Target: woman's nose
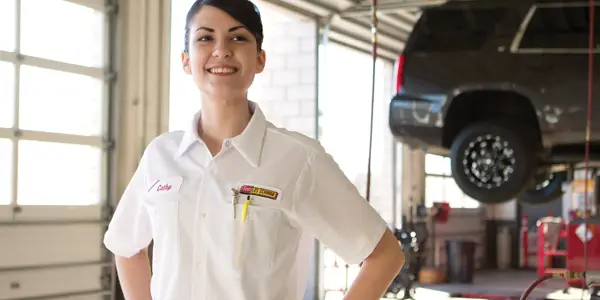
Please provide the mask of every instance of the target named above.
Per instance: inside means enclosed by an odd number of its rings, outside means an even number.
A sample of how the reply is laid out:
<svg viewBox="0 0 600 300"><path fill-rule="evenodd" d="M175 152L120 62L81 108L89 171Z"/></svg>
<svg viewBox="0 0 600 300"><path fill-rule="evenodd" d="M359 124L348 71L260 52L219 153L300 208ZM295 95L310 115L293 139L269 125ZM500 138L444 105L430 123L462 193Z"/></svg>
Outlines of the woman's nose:
<svg viewBox="0 0 600 300"><path fill-rule="evenodd" d="M223 42L217 42L213 51L213 57L220 58L226 58L231 56L232 54L232 52L227 43Z"/></svg>

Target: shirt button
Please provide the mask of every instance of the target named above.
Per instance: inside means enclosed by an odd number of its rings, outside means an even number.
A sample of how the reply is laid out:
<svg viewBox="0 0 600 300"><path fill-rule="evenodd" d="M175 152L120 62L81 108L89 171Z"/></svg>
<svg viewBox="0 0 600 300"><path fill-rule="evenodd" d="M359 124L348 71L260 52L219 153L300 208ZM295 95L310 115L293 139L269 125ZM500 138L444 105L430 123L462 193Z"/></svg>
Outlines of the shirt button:
<svg viewBox="0 0 600 300"><path fill-rule="evenodd" d="M228 147L230 146L230 141L228 140L226 141L225 142L225 146Z"/></svg>
<svg viewBox="0 0 600 300"><path fill-rule="evenodd" d="M201 217L205 218L206 217L206 213L202 212L204 213L201 213Z"/></svg>

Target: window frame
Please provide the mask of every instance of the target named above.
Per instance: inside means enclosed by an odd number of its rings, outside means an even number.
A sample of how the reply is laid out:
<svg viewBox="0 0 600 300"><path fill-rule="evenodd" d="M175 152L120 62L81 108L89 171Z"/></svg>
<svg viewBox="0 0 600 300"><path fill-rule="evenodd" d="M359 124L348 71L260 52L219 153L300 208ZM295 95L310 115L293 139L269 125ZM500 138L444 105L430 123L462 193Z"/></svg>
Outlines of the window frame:
<svg viewBox="0 0 600 300"><path fill-rule="evenodd" d="M517 54L585 54L589 53L589 49L587 47L583 48L521 48L521 43L538 8L544 9L545 8L581 7L585 7L589 6L589 3L584 1L576 1L578 2L566 3L557 2L551 3L545 3L533 4L528 11L522 21L510 45L510 52ZM600 53L600 45L597 45L595 49L593 49L593 53ZM595 4L595 7L600 7L600 4Z"/></svg>
<svg viewBox="0 0 600 300"><path fill-rule="evenodd" d="M22 32L21 28L22 14L22 0L10 0L16 2L14 34L15 38L14 51L6 51L0 50L0 61L7 62L14 66L13 103L13 123L11 128L0 127L0 139L7 139L12 142L12 163L11 167L12 191L9 207L14 211L18 211L17 207L21 206L18 202L18 179L19 141L27 140L91 146L102 149L100 183L101 188L99 198L95 200L97 206L107 205L112 191L111 181L109 177L114 141L114 130L110 121L113 117L115 92L114 84L116 78L114 68L115 42L118 37L115 33L115 21L116 5L108 5L103 1L94 3L84 0L61 0L96 10L106 16L103 23L103 45L104 67L88 67L21 54L21 44ZM101 134L94 136L90 136L30 130L23 130L19 126L21 71L21 65L30 66L89 76L102 81L102 91ZM52 203L48 205L66 206Z"/></svg>
<svg viewBox="0 0 600 300"><path fill-rule="evenodd" d="M465 200L471 198L461 190L463 197L460 202L460 205L453 205L454 201L446 199L429 202L427 198L427 185L426 183L428 178L440 178L444 181L444 185L446 180L451 180L455 186L456 184L450 170L450 166L448 164L448 172L437 173L433 173L427 172L427 157L436 156L444 159L446 163L450 164L450 158L446 156L439 155L430 153L426 153L424 161L424 184L423 195L424 203L428 207L432 207L432 202L440 202L449 203L453 209L467 209L476 210L481 208L481 204L477 201L473 199L478 205L474 207L465 206ZM443 193L446 194L445 185ZM456 187L460 190L458 186ZM445 196L442 198L446 198Z"/></svg>

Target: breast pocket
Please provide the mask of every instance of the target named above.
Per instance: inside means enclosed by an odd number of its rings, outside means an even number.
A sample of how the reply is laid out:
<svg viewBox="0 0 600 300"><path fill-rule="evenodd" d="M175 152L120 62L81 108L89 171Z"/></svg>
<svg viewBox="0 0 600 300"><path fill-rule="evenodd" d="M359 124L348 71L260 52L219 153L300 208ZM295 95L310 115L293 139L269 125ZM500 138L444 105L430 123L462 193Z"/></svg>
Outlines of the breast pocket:
<svg viewBox="0 0 600 300"><path fill-rule="evenodd" d="M161 248L164 245L173 245L178 244L178 233L180 205L181 199L183 198L179 191L181 183L181 177L175 177L162 180L157 180L154 184L148 191L148 196L146 202L152 223L153 235L155 247Z"/></svg>
<svg viewBox="0 0 600 300"><path fill-rule="evenodd" d="M240 216L237 232L238 236L236 265L246 271L251 275L259 275L271 272L273 270L277 252L280 248L278 244L279 240L280 226L283 220L282 211L275 207L265 207L257 205L250 205L245 209L241 204L238 212ZM244 214L246 215L246 220L242 221Z"/></svg>

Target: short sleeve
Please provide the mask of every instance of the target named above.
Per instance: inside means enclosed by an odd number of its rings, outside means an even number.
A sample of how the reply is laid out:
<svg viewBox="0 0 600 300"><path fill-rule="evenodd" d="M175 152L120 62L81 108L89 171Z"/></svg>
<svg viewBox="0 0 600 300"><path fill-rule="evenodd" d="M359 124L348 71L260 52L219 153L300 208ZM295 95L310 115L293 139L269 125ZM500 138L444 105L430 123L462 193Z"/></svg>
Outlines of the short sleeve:
<svg viewBox="0 0 600 300"><path fill-rule="evenodd" d="M143 204L143 202L146 192L146 171L145 154L144 154L133 176L125 190L120 200L109 224L108 229L104 236L104 243L105 247L117 256L126 257L131 257L149 245L152 239L152 229L150 219L147 210Z"/></svg>
<svg viewBox="0 0 600 300"><path fill-rule="evenodd" d="M345 261L350 264L360 263L366 259L376 247L387 228L386 222L360 194L356 188L348 179L338 165L330 155L323 151L318 151L310 158L299 177L294 192L293 216L302 227L313 235L326 246L331 249Z"/></svg>

